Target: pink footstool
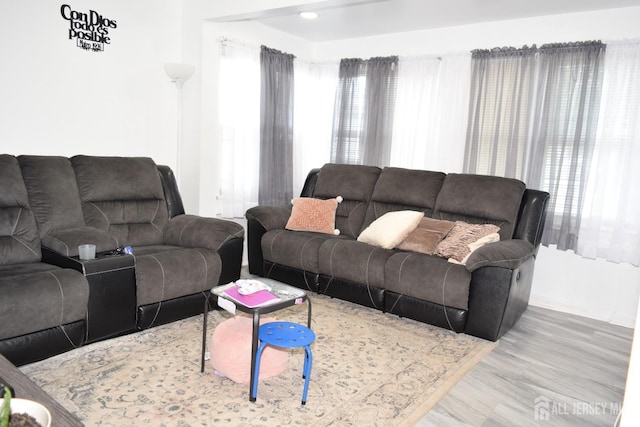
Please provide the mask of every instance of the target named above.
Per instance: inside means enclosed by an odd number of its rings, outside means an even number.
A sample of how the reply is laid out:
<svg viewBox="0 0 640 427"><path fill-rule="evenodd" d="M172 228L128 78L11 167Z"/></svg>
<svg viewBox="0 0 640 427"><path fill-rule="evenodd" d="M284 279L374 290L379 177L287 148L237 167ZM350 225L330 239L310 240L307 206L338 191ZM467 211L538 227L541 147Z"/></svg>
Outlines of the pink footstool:
<svg viewBox="0 0 640 427"><path fill-rule="evenodd" d="M218 373L238 383L248 384L250 382L251 358L252 318L245 315L238 315L221 323L215 328L210 341L211 364ZM288 365L288 350L269 346L263 352L260 365L259 380L275 376L286 370ZM261 324L277 321L276 319L267 317L259 319Z"/></svg>

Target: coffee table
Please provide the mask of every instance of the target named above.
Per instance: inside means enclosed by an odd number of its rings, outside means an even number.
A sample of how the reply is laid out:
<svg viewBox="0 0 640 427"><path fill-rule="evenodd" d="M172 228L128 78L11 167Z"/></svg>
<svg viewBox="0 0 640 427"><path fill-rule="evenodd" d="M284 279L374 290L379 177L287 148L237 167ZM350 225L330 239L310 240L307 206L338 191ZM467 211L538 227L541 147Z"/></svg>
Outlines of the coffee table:
<svg viewBox="0 0 640 427"><path fill-rule="evenodd" d="M252 336L251 370L249 386L249 400L253 402L257 399L251 397L251 387L254 381L255 375L255 364L258 345L258 335L260 315L274 312L294 305L301 304L306 301L308 306L307 327L311 328L311 314L312 312L311 301L304 290L267 278L257 277L252 279L261 281L271 287L271 293L280 298L275 302L255 307L248 307L239 302L232 299L224 294L226 285L214 287L207 295L203 315L203 328L201 362L201 372L204 372L207 334L207 323L210 300L212 296L216 297L218 305L235 314L235 310L253 315Z"/></svg>

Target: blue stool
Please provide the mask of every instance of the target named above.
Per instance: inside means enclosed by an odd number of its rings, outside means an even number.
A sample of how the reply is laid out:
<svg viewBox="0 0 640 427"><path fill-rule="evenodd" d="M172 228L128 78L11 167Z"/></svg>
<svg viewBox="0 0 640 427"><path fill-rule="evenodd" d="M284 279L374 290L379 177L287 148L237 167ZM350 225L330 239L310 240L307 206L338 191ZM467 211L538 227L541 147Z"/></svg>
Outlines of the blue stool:
<svg viewBox="0 0 640 427"><path fill-rule="evenodd" d="M251 399L255 400L257 396L257 390L259 374L260 361L263 350L268 345L284 348L291 348L304 347L305 355L303 370L303 377L305 381L302 399L302 405L306 404L307 395L312 364L312 354L310 346L315 340L315 333L305 326L299 324L288 322L271 322L260 325L259 332L259 345L256 356L254 381L252 387Z"/></svg>

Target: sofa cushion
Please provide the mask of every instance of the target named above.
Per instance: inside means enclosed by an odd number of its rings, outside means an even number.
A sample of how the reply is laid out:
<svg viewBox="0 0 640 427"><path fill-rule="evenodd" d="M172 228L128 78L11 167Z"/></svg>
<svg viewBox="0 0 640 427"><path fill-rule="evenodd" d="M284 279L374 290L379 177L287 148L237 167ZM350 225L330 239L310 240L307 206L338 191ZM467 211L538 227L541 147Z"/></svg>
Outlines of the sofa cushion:
<svg viewBox="0 0 640 427"><path fill-rule="evenodd" d="M327 234L340 234L339 230L335 228L335 215L338 204L342 199L341 197L328 199L324 200L315 198L298 197L292 200L292 209L291 214L285 228L289 230L319 232Z"/></svg>
<svg viewBox="0 0 640 427"><path fill-rule="evenodd" d="M20 263L37 262L41 261L41 244L35 219L29 205L27 192L19 166L18 161L13 155L0 155L0 182L2 186L0 193L0 265L16 264Z"/></svg>
<svg viewBox="0 0 640 427"><path fill-rule="evenodd" d="M261 245L264 260L274 263L313 273L318 273L318 252L321 245L328 239L347 239L344 235L337 236L333 235L309 232L300 232L280 229L268 231L262 236Z"/></svg>
<svg viewBox="0 0 640 427"><path fill-rule="evenodd" d="M10 338L59 326L84 319L87 311L89 287L85 278L80 272L35 262L13 271L21 271L19 275L9 275L6 269L4 275L0 274L0 334L0 339Z"/></svg>
<svg viewBox="0 0 640 427"><path fill-rule="evenodd" d="M450 221L442 220L437 220L427 217L423 217L418 225L401 243L397 245L398 249L413 251L431 255L435 252L437 246L447 235L451 230L455 223Z"/></svg>
<svg viewBox="0 0 640 427"><path fill-rule="evenodd" d="M380 172L379 168L371 166L334 164L326 164L319 171L312 197L323 199L334 198L339 196L343 197L343 202L339 204L336 213L336 228L340 230L341 234L355 238L360 233L370 199Z"/></svg>
<svg viewBox="0 0 640 427"><path fill-rule="evenodd" d="M393 251L368 244L349 239L332 239L326 241L321 245L318 253L319 273L331 278L341 279L379 288L385 288L384 273L386 261L392 255Z"/></svg>
<svg viewBox="0 0 640 427"><path fill-rule="evenodd" d="M137 305L141 306L168 300L188 295L209 291L212 287L217 286L222 267L220 256L214 251L204 248L187 248L164 245L153 245L149 246L133 246L136 268L135 272L136 278Z"/></svg>
<svg viewBox="0 0 640 427"><path fill-rule="evenodd" d="M76 176L86 225L107 231L115 236L119 246L134 246L163 244L162 231L168 220L168 212L159 173L153 160L148 158L75 156L71 160Z"/></svg>
<svg viewBox="0 0 640 427"><path fill-rule="evenodd" d="M34 213L40 233L41 238L54 231L81 227L85 226L79 192L77 186L75 174L69 159L64 157L23 155L18 158L29 197L29 203Z"/></svg>
<svg viewBox="0 0 640 427"><path fill-rule="evenodd" d="M462 265L449 263L446 259L413 252L396 252L388 260L385 266L385 288L398 294L408 296L446 306L465 310L468 309L469 289L472 274Z"/></svg>
<svg viewBox="0 0 640 427"><path fill-rule="evenodd" d="M417 227L423 217L422 212L408 210L388 212L377 219L364 229L357 239L358 241L381 247L387 249L392 249L401 242Z"/></svg>
<svg viewBox="0 0 640 427"><path fill-rule="evenodd" d="M363 229L370 225L375 220L388 212L402 210L411 210L422 211L427 216L432 216L437 197L445 177L444 173L438 172L387 167L382 170L376 184L367 211L363 225Z"/></svg>
<svg viewBox="0 0 640 427"><path fill-rule="evenodd" d="M520 206L525 189L525 184L519 180L501 177L466 174L447 174L437 200L433 218L454 221L458 220L470 223L491 223L499 226L501 240L507 240L512 238Z"/></svg>
<svg viewBox="0 0 640 427"><path fill-rule="evenodd" d="M25 275L28 274L43 272L47 272L59 268L50 264L39 262L34 263L30 262L31 263L18 264L4 265L0 265L0 279L8 277Z"/></svg>

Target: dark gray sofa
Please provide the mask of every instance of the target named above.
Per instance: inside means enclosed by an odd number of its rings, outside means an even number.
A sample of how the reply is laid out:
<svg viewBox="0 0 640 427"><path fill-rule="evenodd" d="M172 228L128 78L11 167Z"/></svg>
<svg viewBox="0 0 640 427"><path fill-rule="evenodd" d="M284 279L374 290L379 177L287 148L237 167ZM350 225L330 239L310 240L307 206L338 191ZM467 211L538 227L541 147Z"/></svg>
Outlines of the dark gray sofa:
<svg viewBox="0 0 640 427"><path fill-rule="evenodd" d="M336 227L342 232L338 236L320 233L285 230L292 206L257 206L247 211L249 269L252 274L273 278L302 288L375 308L402 316L495 341L515 324L528 305L535 260L540 241L549 195L545 192L529 189L521 181L497 177L392 168L380 168L368 166L328 164L309 173L301 196L325 199L341 196L344 200L338 207L336 214ZM381 248L356 240L359 234L376 219L389 211L410 210L422 211L428 217L446 220L499 225L500 241L482 247L471 254L466 265L453 264L442 258L415 252Z"/></svg>
<svg viewBox="0 0 640 427"><path fill-rule="evenodd" d="M0 296L0 352L17 365L36 361L81 345L180 319L202 312L206 292L214 286L239 278L242 259L244 228L234 222L185 214L174 176L168 167L156 165L151 158L77 156L73 157L0 155ZM98 254L95 260L79 260L78 244L94 243ZM133 257L118 250L126 246L132 246Z"/></svg>

